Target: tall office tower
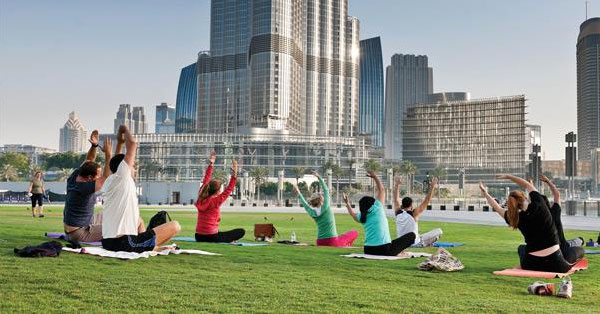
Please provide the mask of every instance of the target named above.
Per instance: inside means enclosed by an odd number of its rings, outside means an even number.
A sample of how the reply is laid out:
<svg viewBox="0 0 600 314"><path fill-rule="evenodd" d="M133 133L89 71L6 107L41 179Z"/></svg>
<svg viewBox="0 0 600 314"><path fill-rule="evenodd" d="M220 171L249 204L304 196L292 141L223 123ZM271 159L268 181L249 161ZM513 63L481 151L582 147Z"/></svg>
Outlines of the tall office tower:
<svg viewBox="0 0 600 314"><path fill-rule="evenodd" d="M175 125L175 133L196 133L196 117L197 95L197 85L196 62L183 68L180 75L178 86L176 102Z"/></svg>
<svg viewBox="0 0 600 314"><path fill-rule="evenodd" d="M155 133L164 134L171 134L175 133L175 107L170 106L166 103L162 103L156 106L155 113Z"/></svg>
<svg viewBox="0 0 600 314"><path fill-rule="evenodd" d="M359 123L358 132L361 134L370 134L373 146L379 147L383 146L383 129L384 125L383 121L384 105L384 86L382 53L380 36L360 41L360 93L359 116Z"/></svg>
<svg viewBox="0 0 600 314"><path fill-rule="evenodd" d="M138 134L147 133L147 125L145 120L145 116L143 107L136 107L134 106L132 110L131 104L120 104L116 116L114 120L114 133L117 133L120 125L126 125L133 134Z"/></svg>
<svg viewBox="0 0 600 314"><path fill-rule="evenodd" d="M591 156L595 149L600 147L600 55L600 18L591 18L581 24L577 44L577 118L578 144L579 154L578 159L583 160L590 160Z"/></svg>
<svg viewBox="0 0 600 314"><path fill-rule="evenodd" d="M80 121L76 112L71 112L68 119L63 128L60 129L59 150L60 152L64 152L69 151L78 153L84 151L86 147L87 139L87 132L84 126Z"/></svg>
<svg viewBox="0 0 600 314"><path fill-rule="evenodd" d="M328 1L311 0L307 1L306 50L306 131L307 135L332 136L355 136L358 130L359 92L359 20L348 16L348 4L346 0Z"/></svg>
<svg viewBox="0 0 600 314"><path fill-rule="evenodd" d="M212 0L211 5L211 51L199 52L197 70L198 83L197 128L197 133L263 133L300 134L338 136L352 136L357 126L358 105L358 20L347 17L347 0L333 0L329 2L292 0L255 0Z"/></svg>
<svg viewBox="0 0 600 314"><path fill-rule="evenodd" d="M403 143L402 129L403 123L403 117L406 106L419 103L427 103L429 99L429 94L433 93L433 69L428 66L428 60L427 56L421 55L418 56L412 55L394 54L391 59L391 64L386 69L385 128L384 133L385 159L401 160L403 157L402 151Z"/></svg>

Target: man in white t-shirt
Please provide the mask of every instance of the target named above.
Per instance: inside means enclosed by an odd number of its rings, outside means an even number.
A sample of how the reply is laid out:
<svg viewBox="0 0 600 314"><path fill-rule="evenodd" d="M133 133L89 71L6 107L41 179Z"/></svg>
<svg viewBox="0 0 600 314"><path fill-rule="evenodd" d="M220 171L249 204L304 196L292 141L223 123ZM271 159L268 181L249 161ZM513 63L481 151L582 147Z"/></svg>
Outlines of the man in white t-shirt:
<svg viewBox="0 0 600 314"><path fill-rule="evenodd" d="M125 125L121 125L117 137L120 138L124 136L125 140L126 154L116 154L110 161L110 170L112 174L107 178L103 188L103 193L104 204L102 226L102 247L112 251L141 252L154 250L160 245L166 242L181 230L178 222L172 221L158 226L150 230L145 230L144 224L139 215L138 199L136 191L134 166L137 143Z"/></svg>
<svg viewBox="0 0 600 314"><path fill-rule="evenodd" d="M409 197L404 197L400 202L399 195L399 188L401 184L401 179L395 178L394 199L395 215L397 235L399 237L411 232L415 234L415 241L413 246L422 247L432 246L441 236L443 232L438 228L430 231L424 234L419 235L418 220L419 217L427 207L432 198L435 189L437 185L437 180L432 180L430 187L430 190L423 202L417 207L413 209L413 200Z"/></svg>

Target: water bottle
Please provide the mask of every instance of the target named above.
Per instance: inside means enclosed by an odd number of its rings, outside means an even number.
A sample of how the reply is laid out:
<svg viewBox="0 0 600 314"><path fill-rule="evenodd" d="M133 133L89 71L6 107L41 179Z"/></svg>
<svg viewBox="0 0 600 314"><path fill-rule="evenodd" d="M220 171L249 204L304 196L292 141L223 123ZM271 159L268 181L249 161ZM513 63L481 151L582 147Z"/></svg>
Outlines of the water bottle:
<svg viewBox="0 0 600 314"><path fill-rule="evenodd" d="M294 231L293 230L290 237L290 241L292 242L296 242L296 235Z"/></svg>

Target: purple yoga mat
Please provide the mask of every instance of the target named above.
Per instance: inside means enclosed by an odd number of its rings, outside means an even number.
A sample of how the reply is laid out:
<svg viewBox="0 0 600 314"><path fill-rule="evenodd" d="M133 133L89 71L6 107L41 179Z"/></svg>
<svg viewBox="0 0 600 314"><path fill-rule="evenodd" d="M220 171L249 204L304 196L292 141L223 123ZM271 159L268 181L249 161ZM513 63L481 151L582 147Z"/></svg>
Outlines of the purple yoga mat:
<svg viewBox="0 0 600 314"><path fill-rule="evenodd" d="M64 233L48 232L44 235L49 238L58 239L62 240L67 241L66 235ZM81 242L79 243L93 246L101 246L101 242Z"/></svg>

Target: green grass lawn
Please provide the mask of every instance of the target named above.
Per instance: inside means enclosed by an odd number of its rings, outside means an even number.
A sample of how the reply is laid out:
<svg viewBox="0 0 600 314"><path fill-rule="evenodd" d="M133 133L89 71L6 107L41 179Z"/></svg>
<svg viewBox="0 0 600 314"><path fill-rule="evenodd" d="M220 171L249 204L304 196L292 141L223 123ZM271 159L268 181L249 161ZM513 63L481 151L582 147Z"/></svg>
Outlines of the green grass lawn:
<svg viewBox="0 0 600 314"><path fill-rule="evenodd" d="M62 230L62 208L48 208L46 218L34 220L26 209L0 207L0 312L93 312L152 311L199 312L411 312L432 313L467 312L538 312L583 313L600 311L600 255L588 256L590 268L572 276L574 286L572 300L527 295L526 288L534 279L494 276L491 272L519 264L515 249L522 240L520 233L507 228L458 224L421 222L421 232L440 226L444 231L443 241L466 243L464 247L448 249L466 265L463 271L452 273L421 272L416 267L423 259L392 261L377 261L342 258L338 255L362 250L315 247L293 247L275 244L264 247L237 247L214 244L180 243L180 247L199 249L224 254L220 256L169 255L130 261L125 261L63 252L58 258L27 259L13 256L13 248L44 242L43 232ZM257 214L225 213L222 218L222 230L241 226L248 231L244 241L252 241L252 226L266 217L275 224L283 239L294 230L299 241L314 243L316 232L314 224L306 214ZM170 214L183 225L181 236L193 236L196 218L194 212ZM346 215L337 215L338 232L344 232L352 228L359 229L358 245L362 244L364 232ZM567 237L582 236L586 239L594 237L596 233L568 231ZM142 212L146 222L152 212ZM431 253L435 249L423 249Z"/></svg>

